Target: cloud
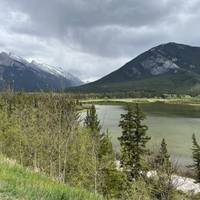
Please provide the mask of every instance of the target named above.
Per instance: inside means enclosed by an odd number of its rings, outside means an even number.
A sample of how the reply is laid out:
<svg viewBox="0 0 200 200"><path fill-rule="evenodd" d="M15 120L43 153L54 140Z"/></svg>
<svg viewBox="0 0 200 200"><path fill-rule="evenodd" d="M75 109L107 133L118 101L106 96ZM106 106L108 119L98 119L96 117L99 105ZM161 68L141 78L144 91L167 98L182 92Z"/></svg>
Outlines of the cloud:
<svg viewBox="0 0 200 200"><path fill-rule="evenodd" d="M86 80L96 79L116 69L126 62L134 57L138 54L158 44L172 41L196 45L200 45L200 40L198 34L200 30L198 26L200 18L200 2L197 0L154 0L150 1L142 0L75 0L71 1L67 0L4 0L0 0L0 8L2 12L0 14L0 50L8 51L13 51L26 58L40 60L49 64L59 65Z"/></svg>

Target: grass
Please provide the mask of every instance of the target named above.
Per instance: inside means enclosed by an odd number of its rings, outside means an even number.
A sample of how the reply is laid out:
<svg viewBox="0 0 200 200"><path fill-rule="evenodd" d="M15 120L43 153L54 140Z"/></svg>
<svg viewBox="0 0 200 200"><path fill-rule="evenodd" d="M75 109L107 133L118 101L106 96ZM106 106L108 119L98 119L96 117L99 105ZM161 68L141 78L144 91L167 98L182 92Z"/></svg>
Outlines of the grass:
<svg viewBox="0 0 200 200"><path fill-rule="evenodd" d="M167 99L159 98L120 98L122 99L114 98L108 98L96 99L92 99L82 100L81 102L85 104L89 104L93 103L98 104L118 104L135 103L139 103L143 104L148 103L158 103L173 104L190 105L200 105L200 98L198 97L190 97L188 98L165 98Z"/></svg>
<svg viewBox="0 0 200 200"><path fill-rule="evenodd" d="M44 175L37 172L34 172L29 169L24 168L11 160L9 160L2 156L0 156L0 199L15 200L19 199L22 200L103 200L103 198L92 193L90 193L81 189L69 187L62 183L60 183Z"/></svg>

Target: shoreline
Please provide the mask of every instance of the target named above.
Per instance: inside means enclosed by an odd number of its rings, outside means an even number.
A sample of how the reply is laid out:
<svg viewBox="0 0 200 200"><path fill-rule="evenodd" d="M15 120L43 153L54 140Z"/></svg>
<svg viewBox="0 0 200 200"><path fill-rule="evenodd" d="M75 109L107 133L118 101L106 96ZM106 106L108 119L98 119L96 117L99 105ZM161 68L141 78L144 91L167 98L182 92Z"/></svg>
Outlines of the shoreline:
<svg viewBox="0 0 200 200"><path fill-rule="evenodd" d="M120 99L116 98L117 99L112 98L114 99L92 99L80 100L81 103L86 104L93 104L91 103L100 104L108 104L112 105L116 104L120 105L125 104L130 104L128 103L135 104L135 103L142 104L157 103L161 103L171 105L169 104L177 105L181 105L196 106L200 106L200 99L195 98L185 99L168 99L150 98L124 98Z"/></svg>

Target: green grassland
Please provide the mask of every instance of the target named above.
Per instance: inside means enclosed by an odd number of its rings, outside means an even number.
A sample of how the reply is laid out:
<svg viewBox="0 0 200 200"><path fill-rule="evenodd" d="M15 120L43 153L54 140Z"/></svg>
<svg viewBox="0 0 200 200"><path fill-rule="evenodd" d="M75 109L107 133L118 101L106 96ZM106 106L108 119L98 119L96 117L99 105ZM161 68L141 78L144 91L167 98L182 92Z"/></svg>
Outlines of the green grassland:
<svg viewBox="0 0 200 200"><path fill-rule="evenodd" d="M103 98L91 99L87 99L81 100L82 103L87 104L95 103L96 104L118 104L137 103L141 104L150 103L158 103L173 104L190 105L200 105L200 98L198 97L190 97L184 96L186 97L176 98L178 97L172 98Z"/></svg>
<svg viewBox="0 0 200 200"><path fill-rule="evenodd" d="M18 199L23 200L77 200L102 200L102 198L97 196L93 194L80 189L69 187L64 184L50 178L40 173L34 172L29 169L24 168L13 161L6 158L0 155L0 199L14 200Z"/></svg>

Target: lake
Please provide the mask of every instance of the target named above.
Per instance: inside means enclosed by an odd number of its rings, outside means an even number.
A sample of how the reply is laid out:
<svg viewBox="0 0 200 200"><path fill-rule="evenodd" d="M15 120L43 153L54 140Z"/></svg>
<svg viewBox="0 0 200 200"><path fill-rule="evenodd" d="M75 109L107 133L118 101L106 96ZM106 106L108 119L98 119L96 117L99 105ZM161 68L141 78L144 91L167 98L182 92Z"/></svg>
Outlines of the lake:
<svg viewBox="0 0 200 200"><path fill-rule="evenodd" d="M187 165L191 163L192 159L192 154L191 150L192 146L192 134L195 133L198 140L200 138L200 106L179 105L159 103L152 103L147 104L141 104L142 108L146 114L146 119L144 122L149 128L147 134L151 136L151 140L149 143L149 148L152 150L158 149L160 145L162 138L165 138L168 146L168 149L171 155L172 159L177 161L181 165ZM126 112L124 105L96 105L97 113L102 125L102 131L108 129L111 136L114 148L119 152L119 143L117 138L121 135L121 130L118 126L121 114Z"/></svg>

